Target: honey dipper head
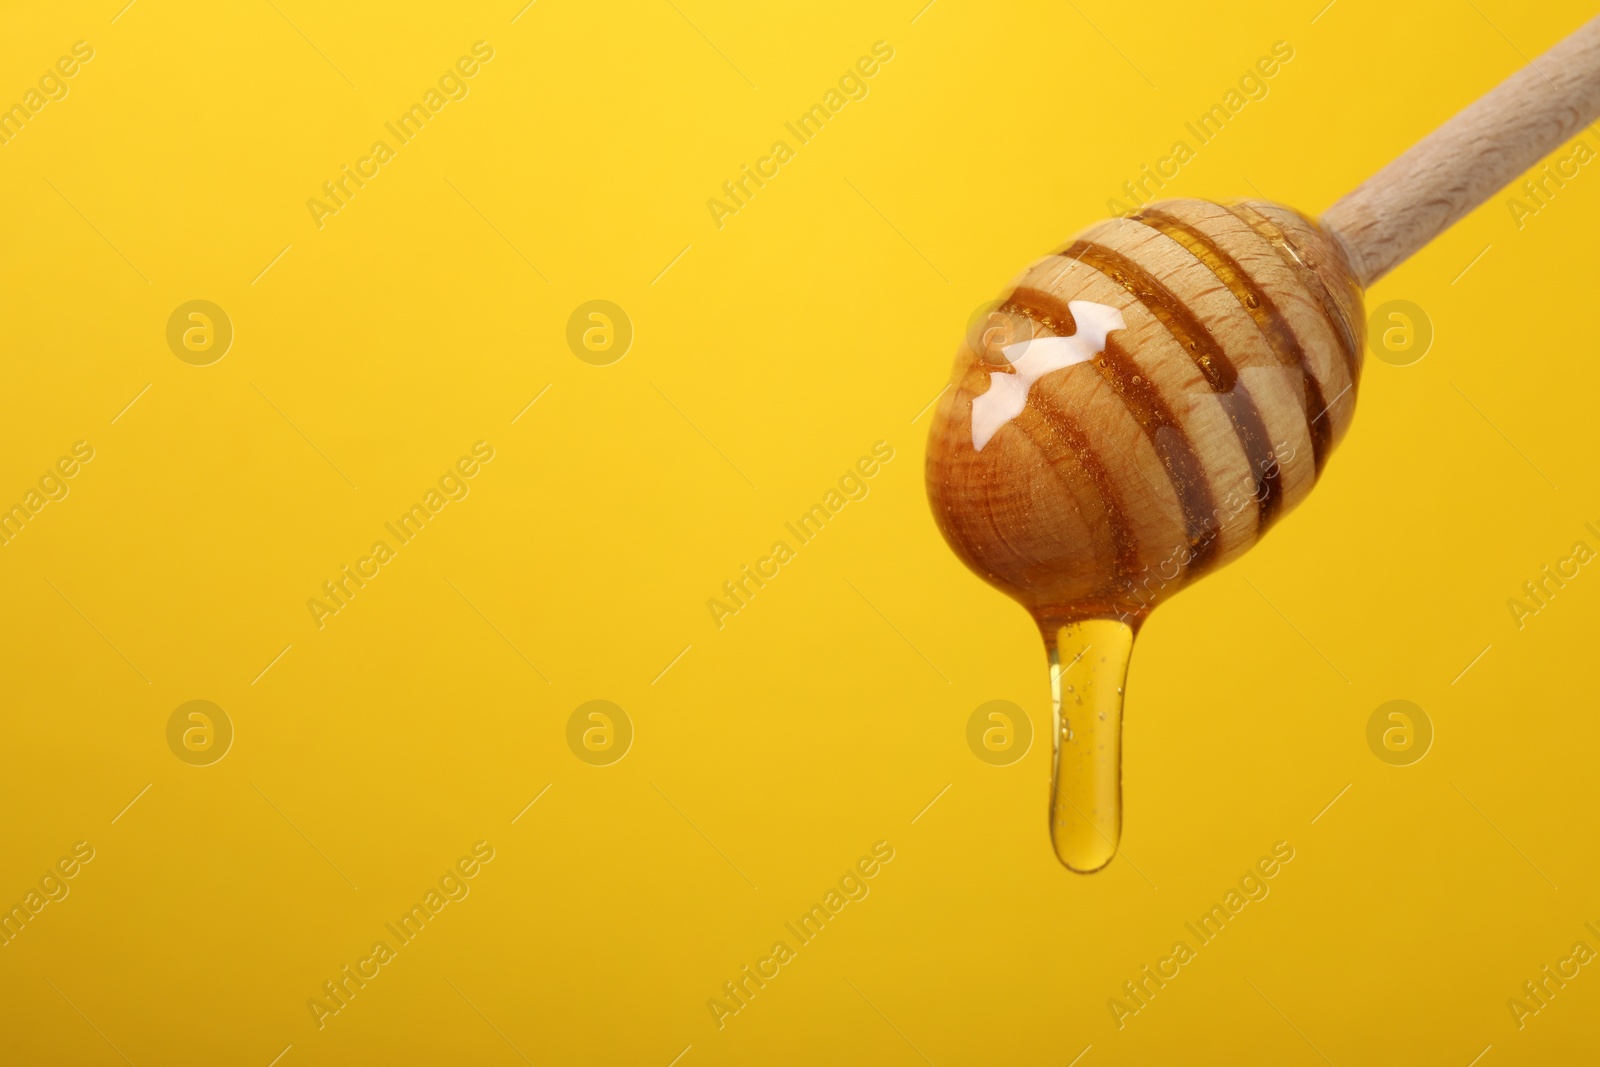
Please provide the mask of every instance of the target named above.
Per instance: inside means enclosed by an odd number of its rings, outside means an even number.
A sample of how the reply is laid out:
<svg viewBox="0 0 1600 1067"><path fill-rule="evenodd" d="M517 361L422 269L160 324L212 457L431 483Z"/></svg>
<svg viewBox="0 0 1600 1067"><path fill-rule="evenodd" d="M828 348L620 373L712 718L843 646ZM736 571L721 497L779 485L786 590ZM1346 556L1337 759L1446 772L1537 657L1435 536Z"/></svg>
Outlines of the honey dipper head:
<svg viewBox="0 0 1600 1067"><path fill-rule="evenodd" d="M930 501L946 540L973 570L1024 604L1046 629L1074 618L1116 616L1137 620L1183 585L1239 555L1309 492L1352 416L1364 338L1360 291L1338 243L1306 217L1273 203L1173 200L1098 224L1063 249L1028 268L989 318L968 333L931 429L926 471Z"/></svg>

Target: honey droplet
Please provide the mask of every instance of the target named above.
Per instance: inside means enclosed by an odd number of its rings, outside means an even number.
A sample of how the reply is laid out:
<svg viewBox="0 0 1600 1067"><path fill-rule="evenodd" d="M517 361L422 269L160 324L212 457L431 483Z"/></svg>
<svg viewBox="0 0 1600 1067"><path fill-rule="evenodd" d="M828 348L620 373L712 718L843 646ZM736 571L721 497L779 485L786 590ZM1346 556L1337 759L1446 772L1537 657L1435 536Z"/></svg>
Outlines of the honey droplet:
<svg viewBox="0 0 1600 1067"><path fill-rule="evenodd" d="M1051 838L1057 857L1068 869L1087 874L1103 868L1117 852L1122 821L1120 768L1123 688L1134 640L1134 627L1120 619L1085 619L1062 625L1046 635L1052 696L1054 742L1050 810ZM1063 693L1075 693L1077 700L1070 708L1063 705Z"/></svg>

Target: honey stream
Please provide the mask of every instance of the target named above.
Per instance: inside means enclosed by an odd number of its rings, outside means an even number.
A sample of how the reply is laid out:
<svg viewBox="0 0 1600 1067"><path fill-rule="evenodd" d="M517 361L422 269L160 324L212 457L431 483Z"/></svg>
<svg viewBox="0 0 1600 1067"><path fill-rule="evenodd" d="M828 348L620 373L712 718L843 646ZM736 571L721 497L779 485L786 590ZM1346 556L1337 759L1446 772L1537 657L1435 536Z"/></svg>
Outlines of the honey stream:
<svg viewBox="0 0 1600 1067"><path fill-rule="evenodd" d="M1104 867L1117 852L1122 820L1121 779L1121 741L1125 682L1136 630L1131 624L1118 619L1089 618L1044 628L1049 663L1053 716L1053 745L1050 832L1057 859L1074 872L1089 873Z"/></svg>

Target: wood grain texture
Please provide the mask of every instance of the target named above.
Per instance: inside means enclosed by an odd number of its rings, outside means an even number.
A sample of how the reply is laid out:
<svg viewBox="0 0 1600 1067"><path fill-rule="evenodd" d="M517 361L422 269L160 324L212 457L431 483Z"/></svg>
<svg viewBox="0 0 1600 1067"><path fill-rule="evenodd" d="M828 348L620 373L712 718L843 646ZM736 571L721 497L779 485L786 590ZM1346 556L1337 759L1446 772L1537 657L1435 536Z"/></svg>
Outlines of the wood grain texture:
<svg viewBox="0 0 1600 1067"><path fill-rule="evenodd" d="M1324 215L1321 222L1341 242L1363 288L1376 281L1600 116L1600 20L1598 16L1440 127L1334 205Z"/></svg>
<svg viewBox="0 0 1600 1067"><path fill-rule="evenodd" d="M938 407L926 462L929 495L944 536L967 565L1027 606L1044 627L1090 616L1140 617L1194 578L1238 556L1309 492L1351 419L1363 337L1360 297L1341 250L1319 227L1289 209L1258 201L1227 205L1181 199L1150 205L1135 216L1102 222L1022 274L985 329L975 331L957 356L952 385ZM1124 321L1092 360L1050 372L1034 382L1022 412L1002 425L981 450L973 445L972 402L991 388L990 376L1015 372L1000 348L1019 339L1074 335L1072 301L1089 301L1118 309Z"/></svg>

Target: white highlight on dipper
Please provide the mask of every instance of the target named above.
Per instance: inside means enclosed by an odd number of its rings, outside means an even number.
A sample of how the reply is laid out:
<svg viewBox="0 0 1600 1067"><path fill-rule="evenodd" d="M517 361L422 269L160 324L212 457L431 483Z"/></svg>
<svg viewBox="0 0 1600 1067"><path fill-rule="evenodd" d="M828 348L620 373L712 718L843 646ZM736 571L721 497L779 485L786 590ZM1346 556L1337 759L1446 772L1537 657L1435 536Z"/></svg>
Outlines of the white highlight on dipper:
<svg viewBox="0 0 1600 1067"><path fill-rule="evenodd" d="M1013 366L1015 373L992 372L987 392L974 398L972 406L972 436L975 449L981 451L998 430L1024 410L1029 392L1036 381L1048 373L1089 360L1104 349L1108 332L1126 327L1118 308L1089 301L1069 301L1068 307L1076 324L1074 335L1037 337L1002 347L1002 352Z"/></svg>

